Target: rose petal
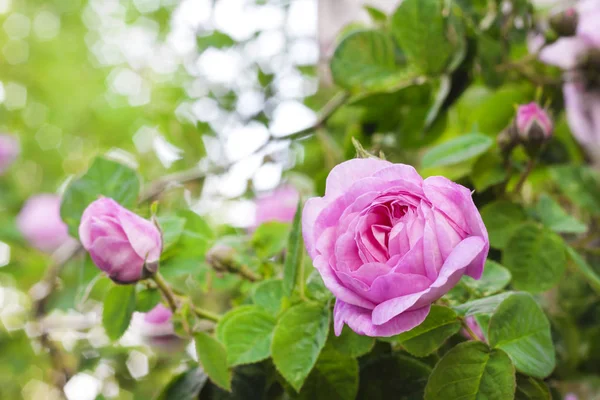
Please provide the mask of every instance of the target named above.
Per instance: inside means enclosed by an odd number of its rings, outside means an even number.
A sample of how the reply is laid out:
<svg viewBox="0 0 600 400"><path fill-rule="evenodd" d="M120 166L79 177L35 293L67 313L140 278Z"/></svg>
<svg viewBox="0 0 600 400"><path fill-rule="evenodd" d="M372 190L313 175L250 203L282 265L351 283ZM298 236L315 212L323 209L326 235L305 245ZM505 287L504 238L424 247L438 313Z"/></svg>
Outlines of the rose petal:
<svg viewBox="0 0 600 400"><path fill-rule="evenodd" d="M117 239L108 237L101 237L95 241L89 251L91 257L95 264L112 278L124 282L134 281L140 278L144 260L140 258L127 241Z"/></svg>
<svg viewBox="0 0 600 400"><path fill-rule="evenodd" d="M106 216L115 217L117 216L117 210L121 207L113 199L103 197L91 203L83 212L79 228L79 234L80 240L84 248L89 251L89 249L92 245L92 241L90 235L92 217Z"/></svg>
<svg viewBox="0 0 600 400"><path fill-rule="evenodd" d="M553 65L565 70L572 69L576 67L579 56L586 51L587 47L584 41L579 37L573 36L575 37L562 37L552 44L544 47L539 54L539 59L546 64Z"/></svg>
<svg viewBox="0 0 600 400"><path fill-rule="evenodd" d="M101 237L110 237L116 240L128 241L127 237L125 233L121 227L116 219L111 217L105 217L102 216L98 217L92 217L90 221L89 238L93 246L94 241Z"/></svg>
<svg viewBox="0 0 600 400"><path fill-rule="evenodd" d="M325 196L330 197L337 197L342 195L358 180L371 176L378 171L394 165L390 162L374 158L358 158L346 161L334 167L329 174L326 180L326 187Z"/></svg>
<svg viewBox="0 0 600 400"><path fill-rule="evenodd" d="M359 334L374 337L389 337L410 330L423 322L427 316L430 310L430 304L416 310L408 311L395 317L386 323L378 325L373 324L371 317L371 311L366 309L354 306L337 299L334 309L334 328L336 336L340 336L344 324L346 324L355 332Z"/></svg>
<svg viewBox="0 0 600 400"><path fill-rule="evenodd" d="M376 177L391 181L403 181L404 184L409 193L422 196L423 194L421 187L423 180L414 167L403 164L393 164L374 173L372 177Z"/></svg>
<svg viewBox="0 0 600 400"><path fill-rule="evenodd" d="M449 291L460 279L465 271L477 260L487 251L487 241L480 237L472 236L460 242L444 263L436 280L430 287L420 292L409 295L397 297L377 305L373 311L373 323L380 325L389 321L406 310L420 308L435 301Z"/></svg>
<svg viewBox="0 0 600 400"><path fill-rule="evenodd" d="M160 254L162 250L162 241L160 233L155 225L151 222L121 207L118 209L118 219L132 247L138 255L140 257L148 262L155 262L160 258Z"/></svg>

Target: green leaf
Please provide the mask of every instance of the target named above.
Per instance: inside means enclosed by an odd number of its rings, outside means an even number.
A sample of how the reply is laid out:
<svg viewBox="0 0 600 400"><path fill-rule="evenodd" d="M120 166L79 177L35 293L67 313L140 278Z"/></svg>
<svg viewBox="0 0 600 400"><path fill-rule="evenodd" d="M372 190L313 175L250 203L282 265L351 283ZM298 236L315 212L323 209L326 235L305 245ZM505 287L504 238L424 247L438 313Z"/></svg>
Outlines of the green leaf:
<svg viewBox="0 0 600 400"><path fill-rule="evenodd" d="M158 398L158 400L192 400L197 399L200 391L205 384L208 378L201 368L196 367L178 375L166 386Z"/></svg>
<svg viewBox="0 0 600 400"><path fill-rule="evenodd" d="M276 322L275 318L263 311L257 309L233 316L222 332L223 342L227 350L227 361L230 366L254 363L260 361L269 357L273 333Z"/></svg>
<svg viewBox="0 0 600 400"><path fill-rule="evenodd" d="M194 337L198 358L204 370L214 384L228 391L231 391L231 382L232 376L231 371L228 367L227 362L227 352L221 343L209 335L203 332L197 332Z"/></svg>
<svg viewBox="0 0 600 400"><path fill-rule="evenodd" d="M477 133L470 133L455 138L431 148L423 155L422 164L422 168L430 168L456 164L473 158L485 152L493 145L493 141L490 137Z"/></svg>
<svg viewBox="0 0 600 400"><path fill-rule="evenodd" d="M301 222L302 210L302 205L299 201L297 208L289 238L285 260L283 274L283 293L287 296L291 295L299 280L304 279L304 276L300 276L301 264L303 262L304 248L302 234L302 226Z"/></svg>
<svg viewBox="0 0 600 400"><path fill-rule="evenodd" d="M572 261L573 261L578 272L582 274L585 278L587 283L600 295L600 278L592 268L582 256L575 250L571 247L567 245L567 253Z"/></svg>
<svg viewBox="0 0 600 400"><path fill-rule="evenodd" d="M409 331L396 335L393 339L402 345L405 350L414 356L421 357L427 356L435 351L450 337L455 334L460 330L461 324L457 317L456 313L450 308L436 305L432 305L430 312L425 320L419 325Z"/></svg>
<svg viewBox="0 0 600 400"><path fill-rule="evenodd" d="M353 331L347 326L345 325L340 336L336 336L331 330L329 337L329 342L334 349L343 354L346 354L352 357L359 357L369 352L373 347L375 343L375 339L371 337L359 335Z"/></svg>
<svg viewBox="0 0 600 400"><path fill-rule="evenodd" d="M251 241L251 243L259 257L265 259L281 253L284 249L286 245L290 230L289 224L277 221L269 221L258 226L253 235Z"/></svg>
<svg viewBox="0 0 600 400"><path fill-rule="evenodd" d="M385 33L373 30L362 30L351 33L344 37L336 49L331 60L330 66L333 79L337 85L348 90L356 92L363 91L369 91L388 90L415 78L414 72L396 66L394 45L392 39Z"/></svg>
<svg viewBox="0 0 600 400"><path fill-rule="evenodd" d="M385 24L387 21L387 14L385 13L381 10L372 6L366 5L362 7L366 10L370 17L373 22L380 24Z"/></svg>
<svg viewBox="0 0 600 400"><path fill-rule="evenodd" d="M214 240L214 234L211 228L205 220L201 216L190 210L181 210L177 212L177 216L185 219L185 225L178 242L178 249L185 253L188 258L202 258L212 245Z"/></svg>
<svg viewBox="0 0 600 400"><path fill-rule="evenodd" d="M516 230L504 250L503 257L503 265L512 273L512 285L517 289L532 292L542 292L554 287L563 277L566 265L565 247L561 238L557 235L533 223L526 223Z"/></svg>
<svg viewBox="0 0 600 400"><path fill-rule="evenodd" d="M532 296L526 293L515 293L503 301L495 312L490 321L488 335L490 346L504 350L511 358L518 371L534 377L543 378L549 375L555 367L555 352L551 336L550 325L545 315Z"/></svg>
<svg viewBox="0 0 600 400"><path fill-rule="evenodd" d="M138 292L136 298L136 305L135 310L139 312L147 312L151 310L161 302L161 294L159 290L153 289L146 289Z"/></svg>
<svg viewBox="0 0 600 400"><path fill-rule="evenodd" d="M441 73L448 67L455 55L464 43L464 37L459 35L463 28L457 25L461 22L456 19L448 19L443 17L443 0L404 0L397 9L392 18L391 31L410 63L416 66L425 74L434 75Z"/></svg>
<svg viewBox="0 0 600 400"><path fill-rule="evenodd" d="M555 182L561 190L573 203L594 215L600 215L600 180L596 171L588 167L569 165L555 167L551 169L551 174Z"/></svg>
<svg viewBox="0 0 600 400"><path fill-rule="evenodd" d="M254 312L256 310L260 310L257 306L253 305L246 305L233 308L223 315L220 319L215 329L215 336L220 342L224 342L224 334L226 327L230 324L231 320L238 315Z"/></svg>
<svg viewBox="0 0 600 400"><path fill-rule="evenodd" d="M420 361L398 353L384 354L374 355L369 355L365 356L366 360L361 362L361 367L359 383L359 392L357 398L359 400L392 399L397 400L422 400L427 380L431 372L431 367Z"/></svg>
<svg viewBox="0 0 600 400"><path fill-rule="evenodd" d="M200 53L207 49L211 47L213 48L220 49L230 47L237 43L228 35L219 31L214 31L213 33L206 35L197 37L197 42L198 52Z"/></svg>
<svg viewBox="0 0 600 400"><path fill-rule="evenodd" d="M301 400L352 400L356 399L358 388L359 369L357 360L351 356L337 352L333 349L326 347L321 353L317 362L306 381L296 399Z"/></svg>
<svg viewBox="0 0 600 400"><path fill-rule="evenodd" d="M86 173L69 184L63 196L61 207L61 218L68 226L70 235L77 238L81 217L88 205L102 196L111 198L124 207L132 209L136 202L140 188L140 183L136 172L130 168L119 163L98 157L94 160Z"/></svg>
<svg viewBox="0 0 600 400"><path fill-rule="evenodd" d="M481 209L481 215L484 223L487 229L491 246L500 249L504 248L513 234L527 219L527 215L521 206L506 200L500 200L488 204Z"/></svg>
<svg viewBox="0 0 600 400"><path fill-rule="evenodd" d="M283 289L283 280L276 279L263 281L257 284L252 295L252 301L258 306L264 309L274 315L278 314L281 308L281 301L284 296Z"/></svg>
<svg viewBox="0 0 600 400"><path fill-rule="evenodd" d="M542 194L535 209L536 213L540 220L545 226L554 231L560 233L583 233L587 231L587 226L575 218L567 214L563 208L547 194Z"/></svg>
<svg viewBox="0 0 600 400"><path fill-rule="evenodd" d="M478 293L482 297L488 296L497 293L507 286L511 279L511 275L510 271L494 261L486 260L485 266L483 274L479 280L476 280L466 275L462 277L462 282L470 288Z"/></svg>
<svg viewBox="0 0 600 400"><path fill-rule="evenodd" d="M493 313L502 302L508 297L514 293L512 292L505 292L493 296L468 302L453 308L456 313L461 316L467 316L481 314L489 314Z"/></svg>
<svg viewBox="0 0 600 400"><path fill-rule="evenodd" d="M497 151L488 151L479 157L473 166L470 177L477 192L482 192L492 186L496 185L504 181L506 178L507 173L500 156Z"/></svg>
<svg viewBox="0 0 600 400"><path fill-rule="evenodd" d="M496 349L491 350L484 343L477 341L470 341L459 344L447 352L435 367L430 377L425 390L425 400L458 400L480 399L497 400L513 400L515 391L515 370L510 359L504 351Z"/></svg>
<svg viewBox="0 0 600 400"><path fill-rule="evenodd" d="M530 377L525 376L518 374L517 377L517 387L515 395L515 400L551 400L551 395L549 389L543 381Z"/></svg>
<svg viewBox="0 0 600 400"><path fill-rule="evenodd" d="M109 290L104 299L104 304L102 318L102 323L109 338L114 341L119 339L125 332L129 326L131 318L136 306L136 296L135 285L115 285Z"/></svg>
<svg viewBox="0 0 600 400"><path fill-rule="evenodd" d="M314 366L325 343L328 335L330 315L329 308L320 304L308 303L303 303L287 310L279 320L276 326L271 349L273 361L277 369L296 391L300 390L305 380Z"/></svg>
<svg viewBox="0 0 600 400"><path fill-rule="evenodd" d="M180 217L173 215L168 215L164 216L161 216L157 218L160 228L162 232L163 244L163 252L170 248L177 243L183 231L186 222L185 218Z"/></svg>

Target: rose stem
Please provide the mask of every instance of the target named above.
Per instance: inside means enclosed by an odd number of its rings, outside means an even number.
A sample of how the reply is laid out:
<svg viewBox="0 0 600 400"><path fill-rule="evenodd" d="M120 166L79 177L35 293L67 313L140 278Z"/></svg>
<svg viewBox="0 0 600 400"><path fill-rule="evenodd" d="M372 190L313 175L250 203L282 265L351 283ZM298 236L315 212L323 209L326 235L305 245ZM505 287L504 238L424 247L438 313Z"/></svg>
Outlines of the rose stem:
<svg viewBox="0 0 600 400"><path fill-rule="evenodd" d="M166 299L173 313L176 313L178 308L175 296L168 284L159 272L157 272L151 278L155 283Z"/></svg>
<svg viewBox="0 0 600 400"><path fill-rule="evenodd" d="M473 340L480 341L479 337L478 337L468 325L465 320L466 319L461 319L461 323L466 331Z"/></svg>

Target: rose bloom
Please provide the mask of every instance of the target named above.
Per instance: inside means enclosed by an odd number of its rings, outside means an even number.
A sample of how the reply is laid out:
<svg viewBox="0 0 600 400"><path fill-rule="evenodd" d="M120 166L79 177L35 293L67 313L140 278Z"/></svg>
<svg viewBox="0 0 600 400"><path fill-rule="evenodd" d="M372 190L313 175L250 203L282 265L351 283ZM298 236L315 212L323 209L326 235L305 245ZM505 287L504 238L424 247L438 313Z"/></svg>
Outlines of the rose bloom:
<svg viewBox="0 0 600 400"><path fill-rule="evenodd" d="M2 134L0 137L0 174L4 173L4 172L17 158L20 151L20 147L18 141L14 136L6 134Z"/></svg>
<svg viewBox="0 0 600 400"><path fill-rule="evenodd" d="M50 194L39 194L31 197L27 200L17 217L17 227L25 239L34 247L44 252L51 253L57 249L66 242L73 239L69 237L67 225L62 220L60 214L60 206L61 200L58 195Z"/></svg>
<svg viewBox="0 0 600 400"><path fill-rule="evenodd" d="M286 185L278 188L269 194L258 197L256 201L256 208L255 227L261 224L269 221L292 222L294 218L300 196L296 188L290 185Z"/></svg>
<svg viewBox="0 0 600 400"><path fill-rule="evenodd" d="M303 211L303 236L307 250L328 289L335 295L334 326L336 335L340 334L345 323L358 334L373 336L390 336L409 330L423 322L430 310L430 305L450 290L465 274L479 280L489 248L488 235L479 213L472 200L470 190L443 177L430 177L425 180L410 166L369 158L346 161L333 169L327 178L325 197L308 199Z"/></svg>
<svg viewBox="0 0 600 400"><path fill-rule="evenodd" d="M82 245L89 253L95 264L116 282L125 283L135 282L144 278L144 265L151 266L157 264L162 250L162 240L160 231L153 223L141 217L126 209L110 198L100 198L89 205L83 213L79 229L79 234Z"/></svg>

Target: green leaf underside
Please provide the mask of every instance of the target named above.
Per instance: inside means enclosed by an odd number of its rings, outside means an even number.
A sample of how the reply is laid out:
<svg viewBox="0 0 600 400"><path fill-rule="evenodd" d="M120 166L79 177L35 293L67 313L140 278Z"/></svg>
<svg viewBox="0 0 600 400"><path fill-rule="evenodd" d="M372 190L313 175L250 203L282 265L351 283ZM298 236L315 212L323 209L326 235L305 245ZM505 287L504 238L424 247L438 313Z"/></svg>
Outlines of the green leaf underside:
<svg viewBox="0 0 600 400"><path fill-rule="evenodd" d="M493 140L489 137L485 135L477 133L470 133L455 138L440 144L428 150L424 155L422 161L422 168L428 168L439 167L456 164L471 159L484 153L493 145Z"/></svg>
<svg viewBox="0 0 600 400"><path fill-rule="evenodd" d="M453 307L454 311L461 316L467 316L481 314L490 314L494 312L503 301L514 293L509 291L485 298L467 302L461 305Z"/></svg>
<svg viewBox="0 0 600 400"><path fill-rule="evenodd" d="M165 388L157 400L193 400L197 398L200 391L206 382L207 380L207 376L200 367L196 367L176 376Z"/></svg>
<svg viewBox="0 0 600 400"><path fill-rule="evenodd" d="M231 384L232 374L227 364L227 354L223 345L213 337L203 332L198 332L194 337L198 359L202 366L205 372L213 383L225 390L231 391Z"/></svg>
<svg viewBox="0 0 600 400"><path fill-rule="evenodd" d="M587 226L575 218L566 213L566 211L555 201L549 196L545 194L542 194L536 207L536 212L542 223L551 230L560 233L583 233L587 231Z"/></svg>
<svg viewBox="0 0 600 400"><path fill-rule="evenodd" d="M478 281L466 275L462 277L462 282L470 288L483 296L488 296L496 293L502 290L511 281L511 275L510 271L494 261L488 260L487 259L482 276Z"/></svg>
<svg viewBox="0 0 600 400"><path fill-rule="evenodd" d="M458 345L445 354L433 370L425 390L425 400L467 400L472 399L509 400L513 399L515 391L515 370L508 355L503 350L489 349L487 345L478 341L469 341Z"/></svg>
<svg viewBox="0 0 600 400"><path fill-rule="evenodd" d="M129 326L133 313L136 307L136 293L134 285L115 285L109 290L104 299L104 305L102 317L102 322L108 337L113 341L119 339L125 332Z"/></svg>

